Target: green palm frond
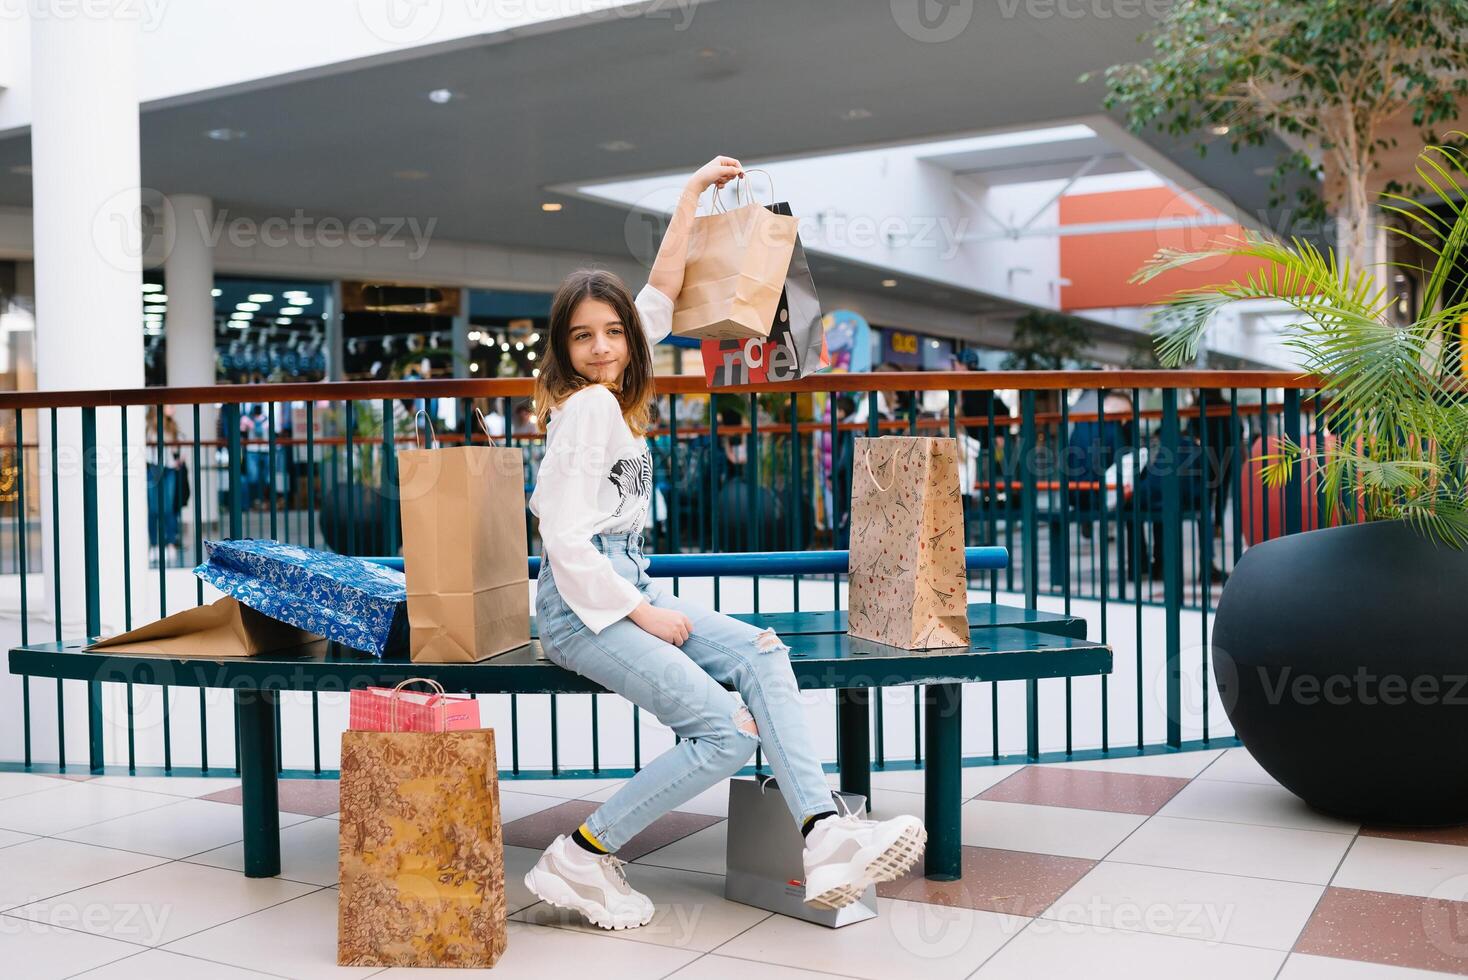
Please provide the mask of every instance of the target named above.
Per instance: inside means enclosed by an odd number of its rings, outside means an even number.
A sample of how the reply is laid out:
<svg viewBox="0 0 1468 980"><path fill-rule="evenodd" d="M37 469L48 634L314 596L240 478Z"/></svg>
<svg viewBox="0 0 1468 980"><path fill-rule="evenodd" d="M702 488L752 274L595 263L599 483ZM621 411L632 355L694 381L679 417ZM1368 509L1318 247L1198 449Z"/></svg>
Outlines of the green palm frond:
<svg viewBox="0 0 1468 980"><path fill-rule="evenodd" d="M1259 266L1239 279L1175 292L1151 319L1161 363L1174 367L1194 359L1210 322L1220 310L1240 300L1272 300L1288 306L1298 318L1285 329L1284 345L1297 354L1306 374L1324 378L1320 445L1302 446L1286 439L1260 458L1264 482L1273 489L1288 483L1302 467L1324 497L1330 519L1403 519L1425 534L1458 547L1468 546L1468 387L1456 375L1462 326L1468 319L1468 302L1445 305L1442 300L1468 255L1468 156L1451 146L1425 148L1416 167L1420 182L1447 205L1450 216L1402 195L1383 194L1382 210L1402 218L1405 227L1391 229L1433 256L1430 267L1419 270L1425 283L1422 301L1411 323L1392 322L1388 292L1368 270L1355 270L1333 253L1296 238L1286 242L1252 231L1199 250L1162 249L1131 278L1138 284L1210 259L1253 258Z"/></svg>

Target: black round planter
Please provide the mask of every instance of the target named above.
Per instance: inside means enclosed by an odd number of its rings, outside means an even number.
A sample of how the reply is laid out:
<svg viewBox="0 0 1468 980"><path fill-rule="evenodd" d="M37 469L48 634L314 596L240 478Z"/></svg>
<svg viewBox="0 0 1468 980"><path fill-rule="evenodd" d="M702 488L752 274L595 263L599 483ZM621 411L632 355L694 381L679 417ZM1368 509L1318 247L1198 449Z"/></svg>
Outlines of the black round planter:
<svg viewBox="0 0 1468 980"><path fill-rule="evenodd" d="M1468 822L1468 640L1463 612L1468 606L1468 553L1427 539L1402 522L1381 522L1310 531L1265 542L1248 549L1230 577L1218 605L1213 635L1215 676L1226 713L1243 744L1269 774L1313 807L1329 813L1363 821L1424 825Z"/></svg>

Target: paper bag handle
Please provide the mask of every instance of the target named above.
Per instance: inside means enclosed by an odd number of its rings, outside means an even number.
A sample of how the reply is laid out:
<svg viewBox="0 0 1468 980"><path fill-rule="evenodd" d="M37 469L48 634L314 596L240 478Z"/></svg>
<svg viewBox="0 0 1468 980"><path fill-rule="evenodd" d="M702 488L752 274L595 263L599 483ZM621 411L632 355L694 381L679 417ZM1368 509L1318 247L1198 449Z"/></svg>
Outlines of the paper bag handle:
<svg viewBox="0 0 1468 980"><path fill-rule="evenodd" d="M892 472L893 476L893 480L889 482L888 486L884 487L878 481L872 467L870 460L870 448L866 447L863 454L863 458L865 466L873 484L879 492L884 493L890 490L895 481L895 460L898 454L895 450L887 462L894 463Z"/></svg>
<svg viewBox="0 0 1468 980"><path fill-rule="evenodd" d="M418 683L429 685L434 691L427 704L431 705L435 700L446 696L446 691L440 683L432 678L417 677L403 680L394 687L390 699L390 731L395 732L399 731L398 724L398 709L399 695L402 689L409 684ZM440 730L446 731L446 727Z"/></svg>
<svg viewBox="0 0 1468 980"><path fill-rule="evenodd" d="M437 439L432 423L432 419L426 409L419 409L415 415L414 424L414 436L416 448L421 449L425 448L420 438L418 423L419 418L422 418L427 428L429 437L427 448L437 448Z"/></svg>
<svg viewBox="0 0 1468 980"><path fill-rule="evenodd" d="M772 176L765 170L758 168L746 168L743 177L737 177L729 182L737 182L736 193L736 208L742 206L741 201L747 204L757 203L752 188L752 182L748 180L748 175L754 173L764 174L769 184L771 204L775 201L773 181ZM711 187L713 202L713 213L727 213L722 200L720 187L714 183Z"/></svg>
<svg viewBox="0 0 1468 980"><path fill-rule="evenodd" d="M482 411L476 406L473 411L491 446L497 445L496 440L490 431L487 424L487 420Z"/></svg>

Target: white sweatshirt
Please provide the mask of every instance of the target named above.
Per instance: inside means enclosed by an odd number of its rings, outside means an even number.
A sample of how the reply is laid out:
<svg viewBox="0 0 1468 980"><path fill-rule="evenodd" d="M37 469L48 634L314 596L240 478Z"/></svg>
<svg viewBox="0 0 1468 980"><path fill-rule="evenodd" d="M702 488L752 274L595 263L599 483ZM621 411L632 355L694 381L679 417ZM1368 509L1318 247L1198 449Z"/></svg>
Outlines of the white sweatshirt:
<svg viewBox="0 0 1468 980"><path fill-rule="evenodd" d="M615 395L601 384L591 384L571 395L553 411L547 427L546 447L529 505L539 520L544 556L550 563L558 593L594 634L630 614L644 599L634 584L616 574L609 558L598 551L590 539L597 533L640 532L648 513L652 490L652 462L646 439L632 436ZM649 347L670 334L675 303L659 290L646 284L634 300ZM628 343L637 342L629 333Z"/></svg>

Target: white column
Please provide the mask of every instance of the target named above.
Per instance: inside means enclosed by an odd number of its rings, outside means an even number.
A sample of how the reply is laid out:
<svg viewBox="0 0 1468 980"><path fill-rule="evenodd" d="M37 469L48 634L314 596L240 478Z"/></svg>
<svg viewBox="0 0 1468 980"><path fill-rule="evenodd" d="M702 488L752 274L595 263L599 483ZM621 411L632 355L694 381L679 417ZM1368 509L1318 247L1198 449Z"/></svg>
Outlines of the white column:
<svg viewBox="0 0 1468 980"><path fill-rule="evenodd" d="M207 233L213 219L212 200L200 194L171 194L164 210L166 252L164 267L167 300L164 318L167 383L169 387L208 387L215 384L214 265L212 248ZM193 408L179 404L172 409L182 441L194 437ZM217 406L206 404L199 407L199 427L202 440L215 438ZM218 516L217 496L207 492L199 498L201 519L206 527ZM182 540L188 547L194 539L194 508L192 502L181 513ZM204 485L200 474L193 472L193 455L190 447L181 450L195 493L200 493ZM200 453L201 463L212 458L212 449L205 446Z"/></svg>
<svg viewBox="0 0 1468 980"><path fill-rule="evenodd" d="M167 300L165 318L167 382L170 387L212 386L215 382L215 338L213 286L214 282L213 252L205 233L212 222L212 201L206 196L190 194L169 195L165 213L167 249L164 266ZM191 413L181 406L174 415L182 433L189 436L193 435ZM213 434L212 419L204 419L201 412L201 425L207 437Z"/></svg>
<svg viewBox="0 0 1468 980"><path fill-rule="evenodd" d="M136 91L136 20L92 11L30 19L37 378L41 391L141 387L144 381L141 305L141 206L138 105ZM130 501L129 551L136 623L147 621L147 540L142 407L129 412L130 473L122 473L119 410L108 408L97 410L101 629L107 633L122 627L122 483L128 481ZM70 639L82 636L85 626L84 532L82 520L81 411L63 407L57 425L59 492L52 501L49 411L38 412L45 587L31 590L31 602L42 609L51 602L52 551L60 560L62 633ZM68 762L86 764L85 686L71 685L67 700ZM109 725L108 761L120 759L118 729ZM59 513L59 540L52 541L52 516ZM51 624L39 623L32 636L44 637ZM107 707L108 721L117 721L113 706Z"/></svg>

